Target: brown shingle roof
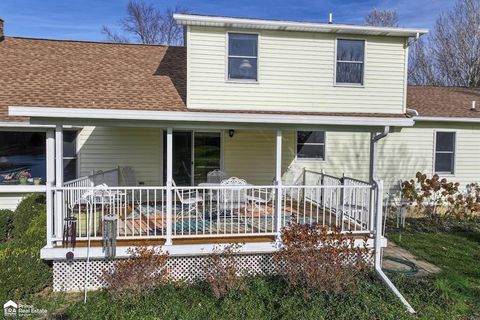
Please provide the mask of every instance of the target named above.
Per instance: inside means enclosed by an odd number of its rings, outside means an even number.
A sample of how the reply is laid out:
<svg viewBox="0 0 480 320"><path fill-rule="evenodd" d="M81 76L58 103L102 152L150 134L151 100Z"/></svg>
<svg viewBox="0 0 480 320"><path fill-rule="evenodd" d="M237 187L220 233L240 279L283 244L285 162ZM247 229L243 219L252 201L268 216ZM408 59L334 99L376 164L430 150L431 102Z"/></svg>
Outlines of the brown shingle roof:
<svg viewBox="0 0 480 320"><path fill-rule="evenodd" d="M8 106L37 106L156 110L161 111L186 111L186 48L180 47L118 44L91 42L35 39L7 37L0 44L0 121L25 120L20 118L8 117ZM480 110L480 89L409 86L407 104L409 108L416 109L421 116L452 117L480 117L480 112L470 112L471 101L475 99ZM402 114L372 114L314 113L305 114L319 115L346 116L402 117ZM259 112L263 113L294 114L283 112Z"/></svg>
<svg viewBox="0 0 480 320"><path fill-rule="evenodd" d="M184 47L153 46L70 41L47 40L7 37L0 44L0 121L11 120L20 120L7 116L8 106L90 107L176 111L186 111L185 103L186 91L186 51Z"/></svg>
<svg viewBox="0 0 480 320"><path fill-rule="evenodd" d="M477 102L477 109L480 109L480 88L443 87L419 86L409 86L407 93L407 107L417 110L420 116L441 117L480 118L480 111L471 111L472 100Z"/></svg>

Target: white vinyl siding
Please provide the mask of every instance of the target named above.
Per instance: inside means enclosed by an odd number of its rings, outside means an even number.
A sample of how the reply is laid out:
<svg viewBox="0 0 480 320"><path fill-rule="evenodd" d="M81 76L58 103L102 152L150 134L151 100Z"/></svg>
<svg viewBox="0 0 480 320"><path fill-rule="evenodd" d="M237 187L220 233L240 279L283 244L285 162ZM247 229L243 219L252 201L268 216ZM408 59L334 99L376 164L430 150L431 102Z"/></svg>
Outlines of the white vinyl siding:
<svg viewBox="0 0 480 320"><path fill-rule="evenodd" d="M334 86L335 64L335 43L336 35L319 33L268 31L259 31L258 62L258 83L239 83L226 81L225 73L227 60L227 32L243 32L239 30L189 26L187 33L187 52L188 66L187 89L187 107L194 108L232 110L236 109L251 110L269 110L319 112L354 112L403 113L403 105L405 70L405 39L392 37L364 37L366 42L364 87Z"/></svg>
<svg viewBox="0 0 480 320"><path fill-rule="evenodd" d="M149 128L128 128L106 127L85 127L78 135L77 143L79 144L80 176L84 176L89 174L93 171L113 169L117 166L131 166L134 170L136 176L137 182L142 182L146 185L160 185L162 178L162 130Z"/></svg>
<svg viewBox="0 0 480 320"><path fill-rule="evenodd" d="M435 131L456 131L455 175L440 175L452 181L459 181L464 187L467 183L480 182L480 163L476 159L480 159L480 150L478 146L480 139L480 125L447 124L443 123L420 123L410 128L394 128L390 134L379 142L379 161L378 174L388 185L402 179L413 179L418 170L432 176L434 172ZM80 152L79 158L82 175L89 174L91 170L108 169L118 165L128 165L133 166L139 181L144 181L146 185L159 185L162 167L161 129L150 129L87 127L79 135ZM366 128L340 127L318 127L325 132L326 139L325 152L327 156L325 161L308 161L296 159L296 130L283 130L282 171L284 183L292 183L301 173L303 168L319 171L324 170L328 174L340 176L344 173L355 178L367 180L369 173L370 146L369 141L370 133ZM229 137L227 129L223 136L223 167L227 175L240 177L253 184L271 184L275 173L275 130L258 130L236 129L233 138Z"/></svg>
<svg viewBox="0 0 480 320"><path fill-rule="evenodd" d="M0 210L4 209L15 210L18 205L21 201L27 194L17 193L0 193Z"/></svg>

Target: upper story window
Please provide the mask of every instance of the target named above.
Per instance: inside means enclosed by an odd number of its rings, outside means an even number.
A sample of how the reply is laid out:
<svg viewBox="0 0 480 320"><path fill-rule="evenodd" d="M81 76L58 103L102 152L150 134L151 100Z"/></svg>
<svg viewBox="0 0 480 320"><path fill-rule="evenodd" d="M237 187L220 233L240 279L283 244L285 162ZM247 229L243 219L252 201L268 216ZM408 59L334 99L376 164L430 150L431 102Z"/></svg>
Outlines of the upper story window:
<svg viewBox="0 0 480 320"><path fill-rule="evenodd" d="M336 84L346 84L363 85L365 46L365 41L363 40L337 39L336 58Z"/></svg>
<svg viewBox="0 0 480 320"><path fill-rule="evenodd" d="M250 80L257 81L258 40L258 35L256 34L228 33L228 80Z"/></svg>
<svg viewBox="0 0 480 320"><path fill-rule="evenodd" d="M454 174L455 152L456 135L455 132L436 132L435 151L435 173L444 174Z"/></svg>
<svg viewBox="0 0 480 320"><path fill-rule="evenodd" d="M306 159L325 160L325 131L297 131L297 159Z"/></svg>

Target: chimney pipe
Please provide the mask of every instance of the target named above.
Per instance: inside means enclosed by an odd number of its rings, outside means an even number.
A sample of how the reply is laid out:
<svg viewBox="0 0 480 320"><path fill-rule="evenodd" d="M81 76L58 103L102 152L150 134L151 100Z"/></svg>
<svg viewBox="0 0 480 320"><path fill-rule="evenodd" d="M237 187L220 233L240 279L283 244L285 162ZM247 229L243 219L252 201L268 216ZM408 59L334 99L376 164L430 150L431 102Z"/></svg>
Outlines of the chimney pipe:
<svg viewBox="0 0 480 320"><path fill-rule="evenodd" d="M1 42L4 38L4 21L0 16L0 40Z"/></svg>
<svg viewBox="0 0 480 320"><path fill-rule="evenodd" d="M470 110L472 111L476 111L476 101L472 101L471 107Z"/></svg>
<svg viewBox="0 0 480 320"><path fill-rule="evenodd" d="M331 13L329 13L329 19L328 23L331 24L333 23L333 14Z"/></svg>

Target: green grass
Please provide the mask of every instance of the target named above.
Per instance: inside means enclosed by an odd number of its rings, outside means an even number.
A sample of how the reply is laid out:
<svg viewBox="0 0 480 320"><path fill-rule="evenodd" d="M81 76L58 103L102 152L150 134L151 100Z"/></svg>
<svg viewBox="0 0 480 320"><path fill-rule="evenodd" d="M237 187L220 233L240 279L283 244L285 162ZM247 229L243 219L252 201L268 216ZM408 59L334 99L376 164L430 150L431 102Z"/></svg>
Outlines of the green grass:
<svg viewBox="0 0 480 320"><path fill-rule="evenodd" d="M390 274L391 279L417 311L416 315L409 315L402 304L373 273L364 276L357 291L338 295L316 293L305 296L303 291L290 288L279 278L252 277L244 289L232 292L222 299L216 299L205 284L185 286L168 285L145 291L138 295L121 298L113 298L105 291L89 292L87 305L83 303L83 294L52 293L41 289L51 284L51 270L38 256L45 239L44 221L45 215L43 206L38 204L37 199L28 198L20 208L14 224L14 237L0 244L0 297L47 309L50 318L57 319L275 319L480 319L480 232L478 226L471 224L466 228L462 225L449 226L449 232L433 229L427 224L408 229L407 233L391 233L388 237L399 245L406 248L416 255L442 268L439 274L427 277L410 277L398 274ZM43 291L40 296L37 292Z"/></svg>
<svg viewBox="0 0 480 320"><path fill-rule="evenodd" d="M318 293L307 296L300 290L292 290L282 281L278 279L257 277L250 280L246 288L241 291L232 292L222 299L216 299L205 285L199 285L180 287L172 285L162 286L132 297L118 298L113 300L109 294L103 291L89 293L88 303L84 304L80 296L70 296L70 305L65 305L65 295L56 294L34 301L36 306L43 307L48 309L57 308L57 312L51 316L68 319L237 319L377 319L414 319L407 315L403 307L396 299L377 279L366 276L357 292L336 296L332 296Z"/></svg>
<svg viewBox="0 0 480 320"><path fill-rule="evenodd" d="M407 249L415 255L440 267L442 271L431 279L434 288L438 294L441 300L446 302L443 309L451 318L460 317L464 317L470 319L480 318L480 233L476 232L454 232L450 233L440 232L434 233L395 233L389 238L399 245ZM408 298L410 292L414 295L423 289L420 287L415 287L405 294ZM420 314L424 313L422 308L417 308Z"/></svg>

